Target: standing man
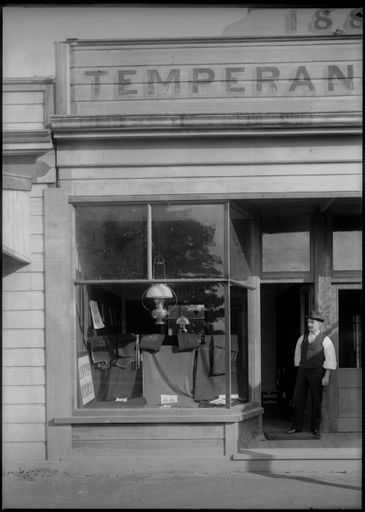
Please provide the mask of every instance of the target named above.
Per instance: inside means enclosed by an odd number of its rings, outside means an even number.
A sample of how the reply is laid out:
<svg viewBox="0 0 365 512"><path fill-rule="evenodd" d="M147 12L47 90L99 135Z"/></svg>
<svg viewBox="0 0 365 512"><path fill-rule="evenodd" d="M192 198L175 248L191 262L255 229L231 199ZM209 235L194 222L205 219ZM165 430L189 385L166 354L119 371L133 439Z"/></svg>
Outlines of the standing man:
<svg viewBox="0 0 365 512"><path fill-rule="evenodd" d="M304 411L308 387L310 390L312 403L311 414L311 430L314 435L318 437L320 433L322 390L329 384L330 374L331 370L335 370L337 365L335 350L332 342L330 338L321 333L321 327L324 321L322 315L317 311L312 311L307 318L308 333L301 335L297 342L294 357L294 364L298 369L293 399L294 415L292 427L288 430L289 435L303 430Z"/></svg>

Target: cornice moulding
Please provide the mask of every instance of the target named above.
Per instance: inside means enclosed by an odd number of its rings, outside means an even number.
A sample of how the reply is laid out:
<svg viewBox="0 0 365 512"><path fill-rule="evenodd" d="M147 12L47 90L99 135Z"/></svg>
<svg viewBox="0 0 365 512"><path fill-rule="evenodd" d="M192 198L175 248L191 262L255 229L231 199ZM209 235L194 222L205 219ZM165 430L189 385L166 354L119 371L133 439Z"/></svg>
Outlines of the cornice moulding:
<svg viewBox="0 0 365 512"><path fill-rule="evenodd" d="M299 133L303 134L346 133L361 134L362 117L360 112L348 112L328 113L294 113L260 114L253 113L243 114L185 114L159 115L73 116L52 116L50 124L50 128L56 139L73 137L80 138L115 138L145 136L149 137L200 136L235 136L268 135L289 135Z"/></svg>
<svg viewBox="0 0 365 512"><path fill-rule="evenodd" d="M313 44L313 42L320 43L342 43L347 41L351 42L355 40L362 41L362 34L340 34L334 33L325 35L285 35L253 36L229 36L178 38L129 39L83 39L73 38L67 39L64 41L72 47L83 46L114 46L118 45L129 46L143 46L190 45L223 45L236 45L242 43L259 43L268 44L275 42L291 43L297 41L303 43Z"/></svg>

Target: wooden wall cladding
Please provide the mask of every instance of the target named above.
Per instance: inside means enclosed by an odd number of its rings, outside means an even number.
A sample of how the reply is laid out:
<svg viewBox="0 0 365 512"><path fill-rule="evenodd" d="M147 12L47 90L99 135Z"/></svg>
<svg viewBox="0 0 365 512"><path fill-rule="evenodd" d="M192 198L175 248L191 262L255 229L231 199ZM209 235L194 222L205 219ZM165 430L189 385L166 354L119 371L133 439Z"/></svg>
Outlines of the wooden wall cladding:
<svg viewBox="0 0 365 512"><path fill-rule="evenodd" d="M30 78L28 79L5 79L3 86L3 131L25 131L44 130L53 111L54 98L53 97L53 79L48 78L44 79L38 79Z"/></svg>
<svg viewBox="0 0 365 512"><path fill-rule="evenodd" d="M79 456L96 456L100 455L115 456L183 456L214 456L224 455L224 425L214 424L199 425L195 424L172 425L154 424L144 425L91 425L83 426L73 425L72 430L72 454Z"/></svg>
<svg viewBox="0 0 365 512"><path fill-rule="evenodd" d="M3 278L3 446L4 460L45 459L45 443L46 439L45 428L45 346L44 331L45 323L44 300L43 202L42 197L44 186L35 185L30 193L29 208L30 264Z"/></svg>

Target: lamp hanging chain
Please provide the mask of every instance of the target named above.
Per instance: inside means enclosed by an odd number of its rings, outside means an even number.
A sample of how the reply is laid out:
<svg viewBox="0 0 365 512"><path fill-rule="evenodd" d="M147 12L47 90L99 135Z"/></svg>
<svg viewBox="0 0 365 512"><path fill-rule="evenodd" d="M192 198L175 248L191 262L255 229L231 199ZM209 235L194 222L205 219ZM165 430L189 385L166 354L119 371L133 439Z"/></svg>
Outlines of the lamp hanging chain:
<svg viewBox="0 0 365 512"><path fill-rule="evenodd" d="M163 279L166 279L165 262L164 258L159 254L156 256L155 257L153 263L153 279L157 278L156 277L156 274L155 269L156 265L162 265L163 273Z"/></svg>

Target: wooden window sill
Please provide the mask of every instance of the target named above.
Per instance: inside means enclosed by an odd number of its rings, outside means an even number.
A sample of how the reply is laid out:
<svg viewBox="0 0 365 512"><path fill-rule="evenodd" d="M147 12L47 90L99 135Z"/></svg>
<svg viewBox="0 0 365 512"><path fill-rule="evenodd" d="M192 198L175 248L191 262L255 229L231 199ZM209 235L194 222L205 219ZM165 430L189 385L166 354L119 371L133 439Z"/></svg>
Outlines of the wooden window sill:
<svg viewBox="0 0 365 512"><path fill-rule="evenodd" d="M103 408L104 409L75 410L70 417L60 417L54 418L53 423L57 425L86 424L93 424L148 423L235 423L263 414L263 408L256 403L246 403L234 406L230 409L223 408L172 409L141 409L137 410L127 409L120 410Z"/></svg>

